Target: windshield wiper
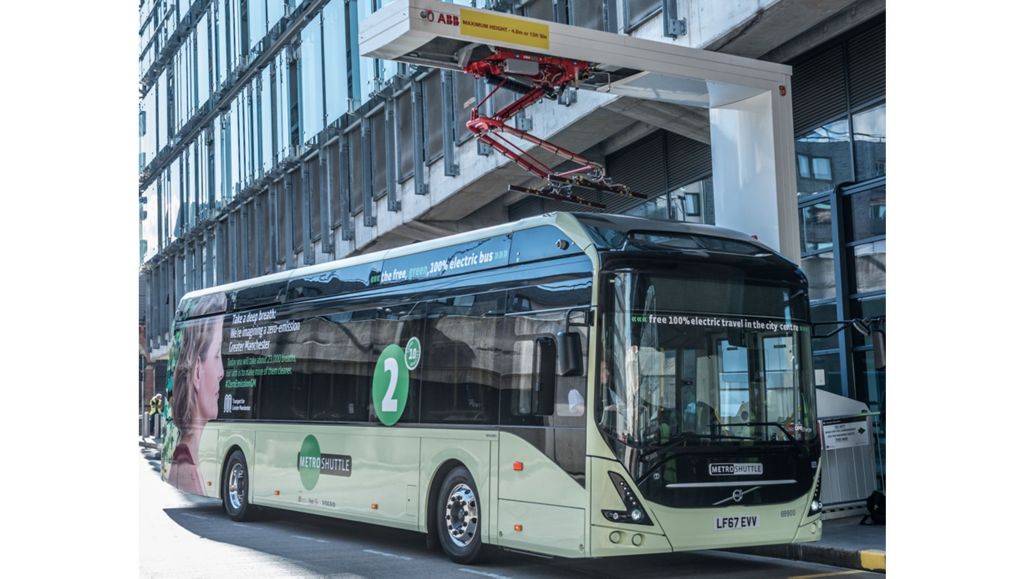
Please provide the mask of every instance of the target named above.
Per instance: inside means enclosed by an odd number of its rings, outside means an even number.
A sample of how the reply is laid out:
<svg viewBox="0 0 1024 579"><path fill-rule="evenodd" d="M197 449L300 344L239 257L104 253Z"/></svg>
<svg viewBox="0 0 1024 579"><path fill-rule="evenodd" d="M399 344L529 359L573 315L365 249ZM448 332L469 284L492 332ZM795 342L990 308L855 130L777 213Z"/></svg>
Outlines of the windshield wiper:
<svg viewBox="0 0 1024 579"><path fill-rule="evenodd" d="M734 427L739 426L776 426L785 434L790 441L796 441L795 437L787 430L783 424L776 422L747 422L745 423L730 423L726 426Z"/></svg>
<svg viewBox="0 0 1024 579"><path fill-rule="evenodd" d="M716 440L758 440L753 437L738 436L719 434L702 434L688 431L680 433L672 438L680 437L662 445L656 446L638 456L639 461L650 455L680 446L695 439Z"/></svg>

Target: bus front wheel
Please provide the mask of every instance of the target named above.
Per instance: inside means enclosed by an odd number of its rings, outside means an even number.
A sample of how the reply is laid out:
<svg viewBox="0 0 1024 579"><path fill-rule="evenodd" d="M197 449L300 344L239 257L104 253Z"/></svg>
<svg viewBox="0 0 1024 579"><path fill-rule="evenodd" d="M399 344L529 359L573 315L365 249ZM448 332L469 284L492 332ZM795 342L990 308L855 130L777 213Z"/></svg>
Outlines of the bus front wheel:
<svg viewBox="0 0 1024 579"><path fill-rule="evenodd" d="M450 559L459 564L469 564L479 560L482 548L482 530L481 507L476 486L470 473L465 467L459 466L449 472L440 487L436 511L438 536L443 549Z"/></svg>
<svg viewBox="0 0 1024 579"><path fill-rule="evenodd" d="M254 507L249 503L248 498L249 475L246 461L243 453L239 450L235 450L229 457L226 465L222 491L223 505L226 512L230 518L236 521L244 521L249 520L253 517Z"/></svg>

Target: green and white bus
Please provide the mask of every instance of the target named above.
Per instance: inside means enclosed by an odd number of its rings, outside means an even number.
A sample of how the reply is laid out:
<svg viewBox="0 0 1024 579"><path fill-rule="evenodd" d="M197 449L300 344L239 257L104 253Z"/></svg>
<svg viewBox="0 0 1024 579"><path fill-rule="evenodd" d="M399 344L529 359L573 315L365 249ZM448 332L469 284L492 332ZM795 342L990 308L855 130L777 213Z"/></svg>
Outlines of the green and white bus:
<svg viewBox="0 0 1024 579"><path fill-rule="evenodd" d="M476 231L193 292L182 297L174 323L170 365L172 423L163 455L163 478L184 491L221 499L230 518L243 521L265 506L420 531L460 564L474 561L484 544L563 557L602 557L818 540L822 528L817 497L820 448L811 375L808 282L797 266L754 239L726 229L602 214L552 213Z"/></svg>

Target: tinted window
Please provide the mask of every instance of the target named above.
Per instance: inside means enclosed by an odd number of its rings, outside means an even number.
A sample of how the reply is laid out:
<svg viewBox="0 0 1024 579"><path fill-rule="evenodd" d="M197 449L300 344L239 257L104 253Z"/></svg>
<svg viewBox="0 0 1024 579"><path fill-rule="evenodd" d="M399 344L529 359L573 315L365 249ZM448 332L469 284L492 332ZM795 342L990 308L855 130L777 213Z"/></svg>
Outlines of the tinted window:
<svg viewBox="0 0 1024 579"><path fill-rule="evenodd" d="M368 287L371 276L380 271L380 262L373 262L320 273L289 282L288 299L307 299L342 294L362 290Z"/></svg>
<svg viewBox="0 0 1024 579"><path fill-rule="evenodd" d="M422 421L430 423L496 424L502 359L497 349L497 334L502 317L487 313L501 311L502 292L488 294L448 298L427 303L422 343L424 356L416 372L420 376L422 392Z"/></svg>
<svg viewBox="0 0 1024 579"><path fill-rule="evenodd" d="M582 417L585 407L587 357L588 353L588 328L582 325L583 313L574 314L572 318L574 325L567 328L565 312L539 312L525 315L510 316L505 319L502 328L500 344L503 356L509 361L504 374L501 389L501 423L505 425L566 426L582 426ZM539 367L538 360L540 346L537 340L551 340L557 333L566 330L580 334L582 350L583 371L581 376L571 377L557 376L553 412L537 413L534 398L533 387Z"/></svg>
<svg viewBox="0 0 1024 579"><path fill-rule="evenodd" d="M269 420L306 420L307 416L308 396L308 388L306 377L297 375L285 378L279 377L269 380L265 380L260 390L260 417Z"/></svg>
<svg viewBox="0 0 1024 579"><path fill-rule="evenodd" d="M514 290L511 295L509 311L516 312L531 311L573 307L590 305L591 299L592 280L588 277L577 279L548 283Z"/></svg>
<svg viewBox="0 0 1024 579"><path fill-rule="evenodd" d="M233 293L232 306L232 311L244 310L273 304L278 302L283 295L287 282L281 281L262 285L241 289Z"/></svg>

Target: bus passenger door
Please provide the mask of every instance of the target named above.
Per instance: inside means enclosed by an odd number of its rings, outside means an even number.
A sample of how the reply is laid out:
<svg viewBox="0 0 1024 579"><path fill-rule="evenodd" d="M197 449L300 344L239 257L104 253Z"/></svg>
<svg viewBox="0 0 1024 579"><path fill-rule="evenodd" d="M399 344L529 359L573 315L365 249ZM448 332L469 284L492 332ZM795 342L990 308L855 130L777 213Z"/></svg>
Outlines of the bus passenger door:
<svg viewBox="0 0 1024 579"><path fill-rule="evenodd" d="M519 548L567 557L579 557L585 553L586 502L585 475L585 408L586 376L558 376L555 335L565 329L566 311L548 311L509 316L504 323L503 333L507 347L511 351L502 386L498 463L499 504L498 508L499 544L512 548ZM585 361L588 328L572 326L571 331L580 333Z"/></svg>

